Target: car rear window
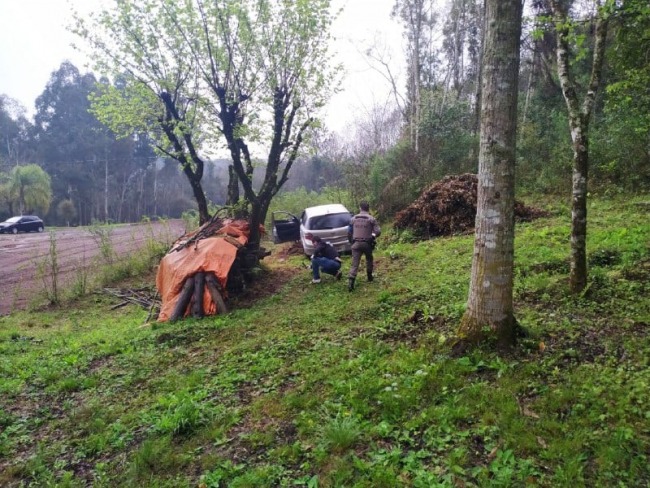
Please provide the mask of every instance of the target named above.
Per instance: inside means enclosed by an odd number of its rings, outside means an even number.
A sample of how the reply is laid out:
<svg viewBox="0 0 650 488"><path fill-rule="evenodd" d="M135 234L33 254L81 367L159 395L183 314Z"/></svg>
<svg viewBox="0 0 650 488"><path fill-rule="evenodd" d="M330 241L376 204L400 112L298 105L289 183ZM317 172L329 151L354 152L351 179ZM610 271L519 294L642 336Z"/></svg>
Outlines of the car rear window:
<svg viewBox="0 0 650 488"><path fill-rule="evenodd" d="M323 230L344 227L349 225L352 215L347 212L346 213L330 214L312 217L307 223L308 230Z"/></svg>

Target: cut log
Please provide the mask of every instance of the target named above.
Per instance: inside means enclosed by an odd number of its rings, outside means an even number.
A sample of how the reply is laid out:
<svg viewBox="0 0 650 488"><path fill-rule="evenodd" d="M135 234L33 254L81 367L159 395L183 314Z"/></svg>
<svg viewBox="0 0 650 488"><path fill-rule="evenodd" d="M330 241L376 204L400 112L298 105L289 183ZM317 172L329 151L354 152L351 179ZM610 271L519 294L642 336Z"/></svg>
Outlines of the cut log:
<svg viewBox="0 0 650 488"><path fill-rule="evenodd" d="M203 308L203 298L205 286L205 272L199 272L194 275L194 291L193 296L194 298L192 308L192 314L194 318L202 318L205 314Z"/></svg>
<svg viewBox="0 0 650 488"><path fill-rule="evenodd" d="M193 277L188 277L185 281L177 302L169 319L170 323L171 322L175 321L184 316L186 310L192 296L194 289L194 281Z"/></svg>
<svg viewBox="0 0 650 488"><path fill-rule="evenodd" d="M215 304L217 309L217 314L223 314L228 313L228 309L226 305L221 292L222 288L218 280L215 275L211 273L207 273L205 277L206 285L211 296L212 300Z"/></svg>

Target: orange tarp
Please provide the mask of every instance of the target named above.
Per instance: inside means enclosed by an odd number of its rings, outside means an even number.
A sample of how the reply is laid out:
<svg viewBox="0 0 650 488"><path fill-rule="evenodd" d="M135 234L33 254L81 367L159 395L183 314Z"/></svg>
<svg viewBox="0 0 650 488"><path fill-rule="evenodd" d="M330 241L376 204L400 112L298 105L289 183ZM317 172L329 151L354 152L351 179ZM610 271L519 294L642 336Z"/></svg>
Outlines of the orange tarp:
<svg viewBox="0 0 650 488"><path fill-rule="evenodd" d="M238 248L246 244L249 236L249 227L246 221L235 220L227 222L214 236L203 238L191 243L179 251L172 251L161 260L156 279L156 285L162 299L162 303L158 321L163 322L168 320L172 313L177 302L185 280L199 272L210 272L214 274L225 291L228 274L236 256ZM206 315L211 315L217 313L217 307L206 288L203 299L203 308ZM184 241L193 236L189 235L183 237Z"/></svg>

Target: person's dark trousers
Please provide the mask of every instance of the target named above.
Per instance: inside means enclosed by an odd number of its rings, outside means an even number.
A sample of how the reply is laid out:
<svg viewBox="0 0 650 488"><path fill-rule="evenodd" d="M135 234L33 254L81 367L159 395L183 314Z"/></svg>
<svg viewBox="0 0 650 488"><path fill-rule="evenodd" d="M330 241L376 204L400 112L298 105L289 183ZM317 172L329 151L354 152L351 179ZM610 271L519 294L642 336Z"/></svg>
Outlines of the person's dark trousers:
<svg viewBox="0 0 650 488"><path fill-rule="evenodd" d="M341 263L337 260L329 259L325 257L316 257L312 259L312 264L311 264L313 276L314 279L320 279L320 271L335 276L341 267Z"/></svg>
<svg viewBox="0 0 650 488"><path fill-rule="evenodd" d="M361 256L365 254L366 262L366 268L368 276L371 276L374 268L374 262L372 248L370 243L365 241L355 241L351 247L352 257L352 261L349 273L349 278L356 278L360 262Z"/></svg>

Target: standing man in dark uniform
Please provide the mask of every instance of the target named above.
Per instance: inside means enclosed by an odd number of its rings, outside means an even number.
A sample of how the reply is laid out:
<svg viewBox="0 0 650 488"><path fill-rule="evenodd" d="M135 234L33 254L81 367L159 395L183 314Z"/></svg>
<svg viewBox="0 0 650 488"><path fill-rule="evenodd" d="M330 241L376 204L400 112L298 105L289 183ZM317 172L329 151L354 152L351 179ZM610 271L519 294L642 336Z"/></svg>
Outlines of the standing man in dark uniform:
<svg viewBox="0 0 650 488"><path fill-rule="evenodd" d="M369 205L367 201L362 201L359 206L361 211L351 218L348 230L348 237L352 245L351 249L352 255L352 261L348 279L348 291L354 290L354 285L360 261L362 255L365 255L366 263L367 277L368 281L373 281L373 250L375 246L375 238L381 234L380 228L376 220L369 213Z"/></svg>

